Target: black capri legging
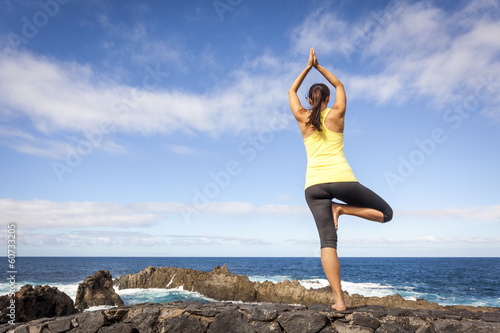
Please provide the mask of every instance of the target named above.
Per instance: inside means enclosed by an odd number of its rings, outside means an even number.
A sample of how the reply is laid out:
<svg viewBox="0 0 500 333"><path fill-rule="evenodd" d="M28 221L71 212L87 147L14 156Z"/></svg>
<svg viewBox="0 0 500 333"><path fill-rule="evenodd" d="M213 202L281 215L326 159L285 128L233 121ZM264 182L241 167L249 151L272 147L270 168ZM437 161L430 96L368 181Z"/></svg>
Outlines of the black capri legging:
<svg viewBox="0 0 500 333"><path fill-rule="evenodd" d="M332 200L337 199L342 201L349 205L367 208L372 208L383 213L384 218L384 222L391 221L393 212L392 208L378 195L366 187L355 181L356 182L338 182L319 184L308 187L305 191L305 198L315 220L318 230L321 244L321 248L328 247L337 248L337 234L334 225L332 209Z"/></svg>

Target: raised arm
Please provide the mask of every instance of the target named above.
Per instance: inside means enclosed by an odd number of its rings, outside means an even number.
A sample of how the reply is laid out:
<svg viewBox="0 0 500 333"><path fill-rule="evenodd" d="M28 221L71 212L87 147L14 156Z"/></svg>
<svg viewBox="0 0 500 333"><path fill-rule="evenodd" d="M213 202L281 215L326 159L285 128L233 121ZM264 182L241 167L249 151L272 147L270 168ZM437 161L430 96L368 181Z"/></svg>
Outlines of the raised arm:
<svg viewBox="0 0 500 333"><path fill-rule="evenodd" d="M288 92L289 96L289 102L291 110L297 120L300 123L304 121L304 112L306 109L302 106L298 97L297 92L305 78L315 63L314 60L315 57L313 48L311 48L309 59L307 66L299 75L293 83Z"/></svg>
<svg viewBox="0 0 500 333"><path fill-rule="evenodd" d="M336 89L335 103L332 108L339 110L341 112L345 112L346 108L346 96L344 87L340 80L334 75L329 71L320 65L316 62L314 66Z"/></svg>

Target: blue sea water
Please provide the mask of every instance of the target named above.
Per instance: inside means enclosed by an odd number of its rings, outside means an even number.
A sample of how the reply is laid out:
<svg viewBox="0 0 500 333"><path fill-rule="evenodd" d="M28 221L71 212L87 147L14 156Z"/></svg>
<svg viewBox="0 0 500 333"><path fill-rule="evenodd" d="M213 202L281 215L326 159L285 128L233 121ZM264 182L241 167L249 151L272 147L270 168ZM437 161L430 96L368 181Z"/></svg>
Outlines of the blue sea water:
<svg viewBox="0 0 500 333"><path fill-rule="evenodd" d="M400 294L406 299L424 299L444 305L467 305L500 307L500 258L394 258L340 258L342 271L342 288L352 294L360 294L366 296L382 296ZM16 288L19 289L23 284L56 286L75 300L78 284L97 271L103 269L109 270L114 278L131 273L136 273L149 266L162 267L168 266L190 268L209 272L217 265L227 264L230 272L247 276L253 281L278 281L297 279L306 287L318 288L328 285L319 258L300 258L202 257L194 258L182 257L19 257L16 260ZM178 289L139 289L117 290L126 305L147 302L166 302L179 299L211 302L204 295ZM0 285L0 294L8 294L9 285L4 278ZM5 274L8 278L7 258L5 258Z"/></svg>

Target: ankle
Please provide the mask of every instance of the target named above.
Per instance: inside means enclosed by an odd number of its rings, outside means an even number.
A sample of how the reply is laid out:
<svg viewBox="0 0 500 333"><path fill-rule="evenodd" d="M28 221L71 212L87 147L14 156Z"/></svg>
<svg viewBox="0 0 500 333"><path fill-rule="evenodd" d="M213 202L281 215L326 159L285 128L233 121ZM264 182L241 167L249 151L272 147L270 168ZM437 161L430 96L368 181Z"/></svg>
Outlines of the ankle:
<svg viewBox="0 0 500 333"><path fill-rule="evenodd" d="M344 214L344 205L336 203L332 203L332 207L334 211L335 211L337 216L341 216L340 215Z"/></svg>
<svg viewBox="0 0 500 333"><path fill-rule="evenodd" d="M347 309L346 305L344 304L335 303L335 304L331 306L331 308L337 311L343 311Z"/></svg>

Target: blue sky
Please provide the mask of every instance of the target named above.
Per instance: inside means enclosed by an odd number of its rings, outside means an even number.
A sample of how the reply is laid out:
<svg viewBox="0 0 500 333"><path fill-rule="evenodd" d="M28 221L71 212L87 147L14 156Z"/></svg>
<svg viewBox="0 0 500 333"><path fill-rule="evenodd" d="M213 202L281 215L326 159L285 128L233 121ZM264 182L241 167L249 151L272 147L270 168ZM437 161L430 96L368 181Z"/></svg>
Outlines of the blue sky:
<svg viewBox="0 0 500 333"><path fill-rule="evenodd" d="M497 1L250 1L71 1L65 0L19 1L1 0L0 21L0 208L5 231L9 222L17 222L18 256L319 256L319 240L316 227L303 197L306 157L300 134L288 108L287 89L306 64L310 46L315 48L319 62L338 76L345 86L348 100L344 152L359 181L381 195L395 210L394 220L382 225L342 215L339 230L339 255L344 256L500 256L499 150L500 134L500 6ZM301 99L311 84L325 80L313 70L299 91Z"/></svg>

